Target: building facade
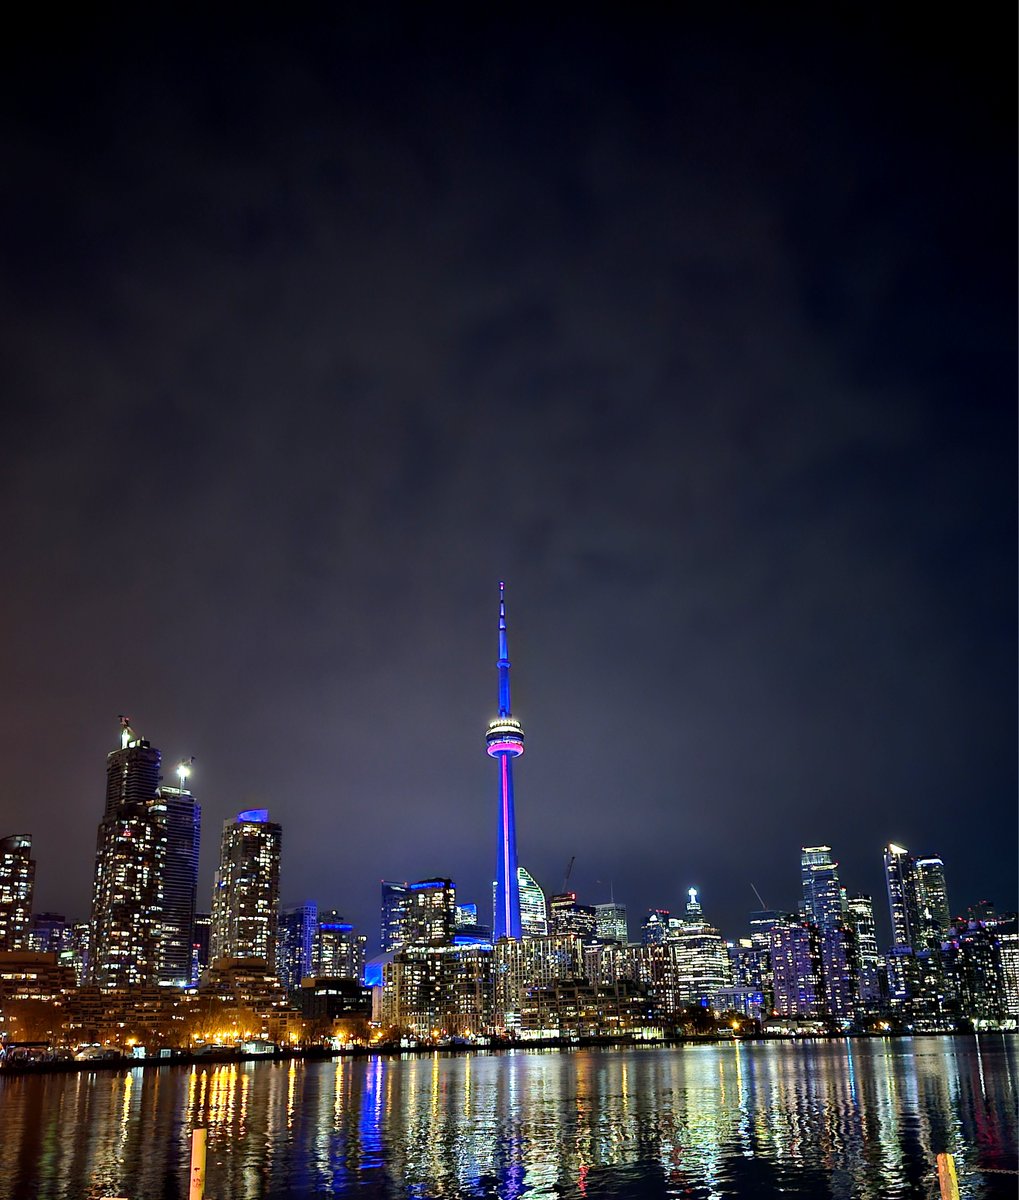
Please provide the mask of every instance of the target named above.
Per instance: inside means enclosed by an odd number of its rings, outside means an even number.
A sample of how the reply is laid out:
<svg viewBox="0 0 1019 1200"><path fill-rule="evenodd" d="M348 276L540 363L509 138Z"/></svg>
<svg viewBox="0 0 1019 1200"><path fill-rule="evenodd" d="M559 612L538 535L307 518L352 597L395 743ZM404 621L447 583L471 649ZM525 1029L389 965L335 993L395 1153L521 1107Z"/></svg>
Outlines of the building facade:
<svg viewBox="0 0 1019 1200"><path fill-rule="evenodd" d="M178 786L161 785L156 793L166 807L166 849L164 869L159 980L160 985L182 987L191 986L195 914L200 844L201 809L194 795L185 785L191 770L189 762L183 761L177 766Z"/></svg>
<svg viewBox="0 0 1019 1200"><path fill-rule="evenodd" d="M0 839L0 952L28 950L32 925L35 873L35 862L32 857L32 839L30 835L13 835Z"/></svg>

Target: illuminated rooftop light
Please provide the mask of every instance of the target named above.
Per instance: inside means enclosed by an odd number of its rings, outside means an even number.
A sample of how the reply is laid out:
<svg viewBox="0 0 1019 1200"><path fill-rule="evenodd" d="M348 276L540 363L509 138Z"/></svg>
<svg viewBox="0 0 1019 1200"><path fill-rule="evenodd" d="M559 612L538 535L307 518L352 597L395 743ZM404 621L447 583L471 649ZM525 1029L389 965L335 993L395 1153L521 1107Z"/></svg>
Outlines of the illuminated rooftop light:
<svg viewBox="0 0 1019 1200"><path fill-rule="evenodd" d="M893 843L890 843L888 848L890 853L897 855L904 855L909 852L905 848Z"/></svg>

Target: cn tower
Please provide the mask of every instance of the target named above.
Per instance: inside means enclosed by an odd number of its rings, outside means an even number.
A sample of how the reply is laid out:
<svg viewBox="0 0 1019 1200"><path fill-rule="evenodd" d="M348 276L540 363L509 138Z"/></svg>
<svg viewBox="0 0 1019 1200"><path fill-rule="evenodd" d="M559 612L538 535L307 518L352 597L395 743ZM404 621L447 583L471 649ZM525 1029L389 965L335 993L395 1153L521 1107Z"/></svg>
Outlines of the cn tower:
<svg viewBox="0 0 1019 1200"><path fill-rule="evenodd" d="M524 753L524 735L520 724L511 714L508 647L504 587L500 581L499 624L499 656L497 662L499 682L499 716L489 723L486 735L487 753L498 762L500 804L497 873L496 878L494 938L521 939L521 930L512 770L512 760Z"/></svg>

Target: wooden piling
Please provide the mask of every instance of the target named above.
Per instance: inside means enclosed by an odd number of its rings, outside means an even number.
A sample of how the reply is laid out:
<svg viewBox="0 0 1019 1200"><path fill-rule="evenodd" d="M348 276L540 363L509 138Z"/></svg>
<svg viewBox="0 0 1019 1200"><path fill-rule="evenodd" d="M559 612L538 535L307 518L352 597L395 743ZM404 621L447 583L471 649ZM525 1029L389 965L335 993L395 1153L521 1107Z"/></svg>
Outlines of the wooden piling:
<svg viewBox="0 0 1019 1200"><path fill-rule="evenodd" d="M189 1184L189 1200L204 1200L205 1181L207 1129L203 1128L194 1128L192 1132L192 1139Z"/></svg>
<svg viewBox="0 0 1019 1200"><path fill-rule="evenodd" d="M954 1158L951 1153L939 1153L936 1158L937 1171L941 1200L960 1200L960 1193Z"/></svg>

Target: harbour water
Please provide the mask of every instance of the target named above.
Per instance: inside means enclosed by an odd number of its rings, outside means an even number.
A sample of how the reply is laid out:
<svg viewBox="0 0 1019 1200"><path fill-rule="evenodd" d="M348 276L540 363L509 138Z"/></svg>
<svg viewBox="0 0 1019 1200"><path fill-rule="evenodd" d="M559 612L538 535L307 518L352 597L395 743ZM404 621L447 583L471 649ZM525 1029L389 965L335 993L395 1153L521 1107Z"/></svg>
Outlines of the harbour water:
<svg viewBox="0 0 1019 1200"><path fill-rule="evenodd" d="M1017 1195L1017 1114L1017 1037L997 1035L844 1041L691 1044L674 1048L634 1048L242 1063L0 1078L0 1194L14 1200L122 1196L138 1200L186 1198L190 1129L208 1128L207 1195L215 1200L326 1196L377 1198L528 1197L830 1197L834 1200L937 1196L934 1156L942 1150L956 1155L963 1197L988 1200Z"/></svg>

